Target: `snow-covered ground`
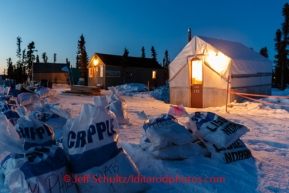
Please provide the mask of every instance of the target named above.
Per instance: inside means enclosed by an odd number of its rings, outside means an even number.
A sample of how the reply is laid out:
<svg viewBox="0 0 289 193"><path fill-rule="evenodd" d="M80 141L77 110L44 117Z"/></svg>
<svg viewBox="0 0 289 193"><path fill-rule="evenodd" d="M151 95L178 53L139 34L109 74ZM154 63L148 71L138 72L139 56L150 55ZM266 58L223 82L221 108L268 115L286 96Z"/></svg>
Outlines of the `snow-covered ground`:
<svg viewBox="0 0 289 193"><path fill-rule="evenodd" d="M124 148L135 163L143 176L152 177L162 176L179 177L204 178L208 177L216 179L221 176L226 181L213 183L197 182L184 183L182 182L177 182L169 184L165 183L150 183L152 189L148 191L149 193L172 192L231 192L289 192L289 113L286 108L281 108L277 106L269 106L254 102L245 102L237 104L225 111L225 106L221 107L207 108L202 109L186 108L188 113L192 113L196 111L209 111L217 114L231 121L244 125L251 130L241 137L243 141L250 150L254 158L238 161L227 164L199 155L192 156L184 160L178 161L159 160L155 158L150 154L142 150L140 146L140 138L142 135L142 126L144 121L139 118L137 113L143 111L150 117L157 116L168 112L170 105L146 95L138 94L129 96L121 96L127 101L127 110L130 121L130 125L120 126L118 145ZM79 96L59 94L57 97L64 108L70 108L73 118L79 115L83 103L93 103L92 96ZM289 104L289 99L275 100L268 98L263 101L270 101L276 103ZM272 95L288 95L288 90L281 92L272 88ZM53 88L60 93L68 87L62 85ZM184 124L188 121L188 117L177 117L180 122ZM8 192L3 186L0 180L0 192ZM111 91L102 90L102 95L109 95ZM56 126L61 123L50 122L50 124ZM0 158L4 159L4 153L2 153Z"/></svg>

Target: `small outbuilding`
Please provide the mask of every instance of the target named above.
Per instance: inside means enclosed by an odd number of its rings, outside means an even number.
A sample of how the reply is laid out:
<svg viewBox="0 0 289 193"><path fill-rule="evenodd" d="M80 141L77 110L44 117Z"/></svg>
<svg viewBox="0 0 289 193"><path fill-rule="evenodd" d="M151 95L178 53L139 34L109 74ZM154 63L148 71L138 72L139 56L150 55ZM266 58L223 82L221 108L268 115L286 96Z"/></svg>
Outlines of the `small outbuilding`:
<svg viewBox="0 0 289 193"><path fill-rule="evenodd" d="M271 95L272 66L272 62L258 53L240 43L218 39L199 36L194 36L170 64L169 69L170 97L170 103L175 104L182 104L187 107L200 108L222 106L226 104L226 98L228 95L228 103L236 100L240 102L244 99L233 94L227 95L227 89L232 91L256 94L262 94Z"/></svg>
<svg viewBox="0 0 289 193"><path fill-rule="evenodd" d="M88 86L96 86L107 89L108 87L120 85L126 83L135 83L148 84L148 81L151 86L160 86L163 84L164 68L155 60L151 58L147 58L133 57L128 56L124 61L123 57L119 55L114 55L98 53L94 53L90 60L87 67L88 69ZM125 61L125 68L122 66Z"/></svg>
<svg viewBox="0 0 289 193"><path fill-rule="evenodd" d="M65 69L69 70L70 67L69 64L65 63L33 63L32 66L32 81L37 81L46 80L54 83L69 84L69 75L68 71L65 71L62 69L67 68Z"/></svg>

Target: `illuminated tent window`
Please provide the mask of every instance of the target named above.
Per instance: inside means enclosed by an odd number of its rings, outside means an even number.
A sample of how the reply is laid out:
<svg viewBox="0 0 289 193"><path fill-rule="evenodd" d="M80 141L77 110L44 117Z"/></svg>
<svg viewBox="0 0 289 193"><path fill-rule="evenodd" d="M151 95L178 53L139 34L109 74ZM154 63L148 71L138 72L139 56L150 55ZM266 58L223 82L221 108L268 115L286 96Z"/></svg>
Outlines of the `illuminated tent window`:
<svg viewBox="0 0 289 193"><path fill-rule="evenodd" d="M202 61L200 60L192 60L192 84L202 84Z"/></svg>
<svg viewBox="0 0 289 193"><path fill-rule="evenodd" d="M103 77L103 66L101 64L100 69L100 77Z"/></svg>
<svg viewBox="0 0 289 193"><path fill-rule="evenodd" d="M92 78L93 76L93 68L89 68L89 77Z"/></svg>
<svg viewBox="0 0 289 193"><path fill-rule="evenodd" d="M152 71L152 79L156 79L156 71Z"/></svg>

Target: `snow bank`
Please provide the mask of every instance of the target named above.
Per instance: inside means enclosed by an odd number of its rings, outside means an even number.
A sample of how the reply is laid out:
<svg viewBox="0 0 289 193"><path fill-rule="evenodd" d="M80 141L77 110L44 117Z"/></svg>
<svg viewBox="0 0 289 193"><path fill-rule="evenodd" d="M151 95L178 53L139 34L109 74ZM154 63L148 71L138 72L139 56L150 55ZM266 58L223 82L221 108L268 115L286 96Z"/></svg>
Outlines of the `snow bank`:
<svg viewBox="0 0 289 193"><path fill-rule="evenodd" d="M131 83L129 84L123 84L125 85L116 86L116 92L122 95L129 96L139 97L144 98L154 98L158 100L164 101L165 103L169 103L169 87L168 83L167 85L156 88L151 91L148 91L147 86L148 85L143 84Z"/></svg>

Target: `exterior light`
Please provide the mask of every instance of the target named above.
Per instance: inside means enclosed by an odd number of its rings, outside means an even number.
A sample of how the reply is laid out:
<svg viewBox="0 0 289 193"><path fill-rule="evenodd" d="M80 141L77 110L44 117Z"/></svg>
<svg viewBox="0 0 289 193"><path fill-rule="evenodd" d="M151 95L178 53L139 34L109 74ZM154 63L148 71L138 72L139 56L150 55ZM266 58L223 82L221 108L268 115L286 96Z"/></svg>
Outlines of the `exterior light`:
<svg viewBox="0 0 289 193"><path fill-rule="evenodd" d="M95 58L93 62L94 66L95 68L98 64L100 62L96 59Z"/></svg>
<svg viewBox="0 0 289 193"><path fill-rule="evenodd" d="M229 58L221 52L220 51L214 52L216 51L209 50L208 53L207 57L205 58L205 62L213 69L217 72L221 74L224 74L228 68L228 66L230 63L230 58Z"/></svg>

